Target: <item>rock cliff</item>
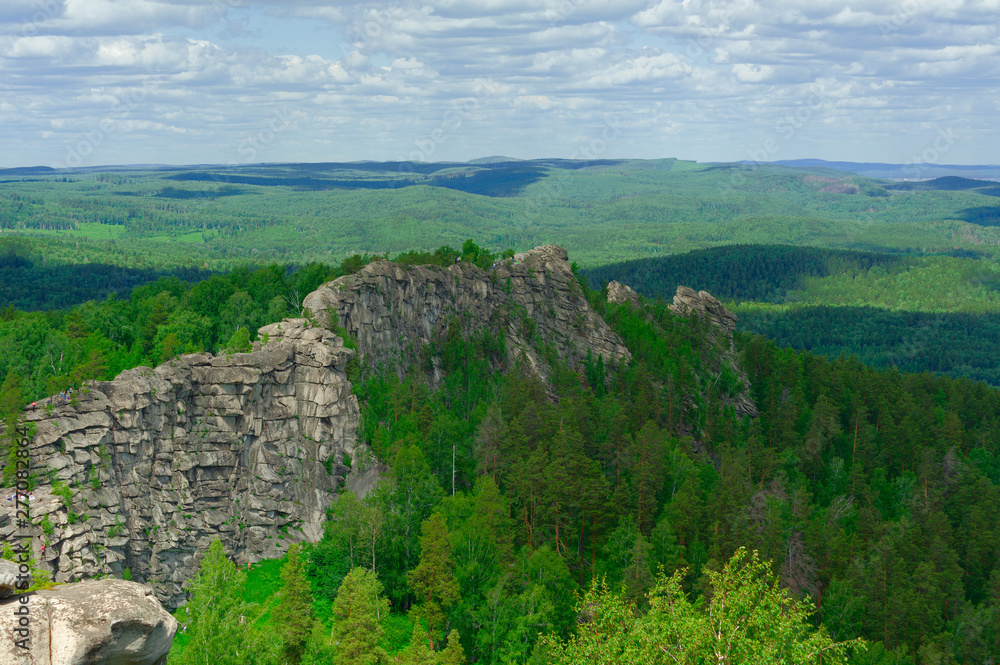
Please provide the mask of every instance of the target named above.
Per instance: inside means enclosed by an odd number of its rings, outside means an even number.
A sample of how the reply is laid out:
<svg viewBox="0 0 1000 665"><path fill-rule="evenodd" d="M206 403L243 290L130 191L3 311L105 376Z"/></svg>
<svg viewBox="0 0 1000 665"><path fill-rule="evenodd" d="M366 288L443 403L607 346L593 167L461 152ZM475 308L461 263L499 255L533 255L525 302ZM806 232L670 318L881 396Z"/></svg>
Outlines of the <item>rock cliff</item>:
<svg viewBox="0 0 1000 665"><path fill-rule="evenodd" d="M127 567L135 580L149 582L163 604L172 609L185 600L184 582L194 574L202 553L213 539L221 538L228 554L241 564L279 555L293 542L319 540L326 511L341 487L363 494L378 475L356 438L360 410L344 370L353 353L334 332L303 319L290 319L262 328L252 352L218 356L199 354L178 357L156 368L139 367L77 392L71 400L53 400L25 416L35 432L31 449L34 471L43 478L31 502L33 550L57 583L102 575L121 576ZM506 335L508 364L523 356L544 379L548 368L540 350L548 346L572 364L584 359L588 351L613 364L630 358L622 342L589 307L562 248L549 245L516 256L485 271L465 262L447 267L405 267L389 262L375 262L356 274L326 284L304 301L327 327L346 330L355 340L366 364L404 368L420 357L421 348L457 327L465 334L485 330ZM0 513L0 538L25 532L8 503ZM429 374L433 384L441 375L436 365Z"/></svg>
<svg viewBox="0 0 1000 665"><path fill-rule="evenodd" d="M443 338L456 320L464 332L486 329L493 334L505 334L508 364L523 355L534 370L544 379L548 372L539 349L551 344L560 357L575 365L585 358L588 351L613 365L630 359L630 352L607 324L591 309L570 266L565 249L549 244L497 263L485 270L464 261L445 268L433 266L408 267L386 261L373 262L358 272L327 283L305 298L304 303L327 328L341 327L357 341L359 354L370 367L381 365L403 371L419 360L421 347ZM432 384L440 379L440 369L435 366L431 374Z"/></svg>
<svg viewBox="0 0 1000 665"><path fill-rule="evenodd" d="M34 552L57 583L103 575L121 576L127 567L135 580L149 583L162 603L172 609L185 600L184 582L194 574L202 553L213 539L220 537L228 554L241 564L279 555L293 542L319 540L328 507L342 487L363 494L379 474L356 437L360 408L344 369L354 353L335 332L351 335L364 364L403 370L421 360L433 384L441 378L441 368L421 351L457 331L465 335L485 332L506 339L507 356L497 364L510 364L523 357L542 378L548 378L547 349L574 365L592 354L611 366L631 359L623 342L589 306L563 249L550 244L482 269L465 262L446 267L407 267L383 260L320 287L303 301L322 326L292 318L262 328L252 352L217 356L202 354L180 356L156 368L138 367L78 392L71 400L54 400L25 417L35 432L31 449L34 471L41 479L31 506L32 526L17 524L11 503L0 509L0 539L30 531ZM715 300L685 293L677 306L695 309L720 323L727 362L734 362L728 314ZM622 288L616 297L638 299L635 293ZM752 404L737 407L749 414Z"/></svg>
<svg viewBox="0 0 1000 665"><path fill-rule="evenodd" d="M175 607L186 597L181 585L194 574L201 554L216 536L239 564L280 555L290 542L319 539L328 506L355 461L359 408L343 369L353 353L333 334L297 318L265 327L253 352L216 357L205 354L181 356L154 369L142 366L122 373L112 382L96 383L67 400L25 414L36 431L31 449L34 471L49 479L40 485L31 504L33 548L56 583L105 574L121 576L126 567L136 580L151 582L158 598L168 607ZM6 501L0 521L0 539L24 532L13 518L14 508Z"/></svg>
<svg viewBox="0 0 1000 665"><path fill-rule="evenodd" d="M694 314L708 321L718 333L714 337L710 335L705 338L706 350L715 351L707 356L713 360L720 377L722 368L728 367L735 379L724 399L733 406L735 412L741 416L757 417L758 410L750 395L750 384L748 378L739 366L733 336L738 318L717 299L706 291L696 292L689 287L679 286L674 297L670 309L682 316Z"/></svg>

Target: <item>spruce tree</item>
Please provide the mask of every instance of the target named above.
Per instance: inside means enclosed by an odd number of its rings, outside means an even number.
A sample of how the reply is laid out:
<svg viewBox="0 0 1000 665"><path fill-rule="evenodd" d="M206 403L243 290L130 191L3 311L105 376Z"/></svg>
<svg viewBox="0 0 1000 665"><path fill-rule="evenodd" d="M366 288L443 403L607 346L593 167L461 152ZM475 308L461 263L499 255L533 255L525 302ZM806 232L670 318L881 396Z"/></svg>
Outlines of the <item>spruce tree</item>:
<svg viewBox="0 0 1000 665"><path fill-rule="evenodd" d="M418 618L415 622L410 643L396 658L396 665L436 665L436 660L434 654L428 644L428 634L421 622Z"/></svg>
<svg viewBox="0 0 1000 665"><path fill-rule="evenodd" d="M305 575L300 545L291 545L288 551L288 560L282 568L281 577L283 584L274 614L279 619L276 624L276 632L282 640L285 662L289 665L295 665L299 663L305 650L307 641L311 633L315 617L312 605L313 601L310 585Z"/></svg>
<svg viewBox="0 0 1000 665"><path fill-rule="evenodd" d="M333 665L375 665L385 661L386 655L377 644L383 632L381 621L389 614L389 601L381 595L383 588L375 573L359 566L346 575L338 591L332 608L333 624L331 635L336 649Z"/></svg>
<svg viewBox="0 0 1000 665"><path fill-rule="evenodd" d="M240 665L255 662L262 656L258 636L251 628L258 615L257 608L243 600L247 576L227 559L220 540L216 539L211 544L200 565L198 573L188 588L191 595L186 607L188 619L187 633L190 638L179 660L170 659L171 665Z"/></svg>
<svg viewBox="0 0 1000 665"><path fill-rule="evenodd" d="M466 662L466 657L460 641L458 630L452 629L448 636L447 643L447 647L439 653L437 659L438 665L464 665Z"/></svg>

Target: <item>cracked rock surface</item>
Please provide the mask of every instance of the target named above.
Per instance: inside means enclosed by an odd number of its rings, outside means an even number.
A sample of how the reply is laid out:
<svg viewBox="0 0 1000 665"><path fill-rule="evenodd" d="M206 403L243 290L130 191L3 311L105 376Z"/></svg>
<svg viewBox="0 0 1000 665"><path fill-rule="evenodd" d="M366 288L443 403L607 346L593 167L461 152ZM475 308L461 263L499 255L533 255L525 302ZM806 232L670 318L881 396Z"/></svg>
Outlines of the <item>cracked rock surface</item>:
<svg viewBox="0 0 1000 665"><path fill-rule="evenodd" d="M0 602L0 631L6 636L0 647L0 662L13 664L22 662L37 665L153 665L164 661L178 626L177 622L163 607L149 588L135 582L108 579L81 582L40 591L27 596L28 603L21 603L17 596ZM27 653L16 645L13 639L17 618L13 611L22 607L27 608L29 639Z"/></svg>
<svg viewBox="0 0 1000 665"><path fill-rule="evenodd" d="M261 339L252 352L215 357L204 353L181 356L156 368L141 367L125 371L112 382L97 383L69 400L25 414L36 433L31 448L34 472L45 475L31 503L31 526L19 525L10 506L0 507L0 539L29 532L35 554L56 582L69 582L99 575L121 576L127 567L133 579L151 584L158 599L172 609L187 597L182 584L195 574L201 555L215 538L220 538L228 555L241 564L279 556L294 542L320 539L326 511L348 475L350 459L358 456L356 436L360 409L343 370L353 351L344 347L340 338L301 319L288 319L261 329Z"/></svg>
<svg viewBox="0 0 1000 665"><path fill-rule="evenodd" d="M324 326L344 329L357 341L359 353L370 367L381 365L405 371L412 363L420 364L420 347L445 338L451 326L457 325L465 333L486 329L494 334L505 333L508 365L523 354L531 368L545 380L548 372L539 349L550 344L561 358L577 367L589 351L614 366L632 357L622 341L590 307L568 261L566 250L556 245L546 245L498 262L485 270L464 261L445 268L434 266L404 266L387 260L371 263L353 275L344 276L325 284L304 299L304 306L310 309ZM432 384L441 379L440 368L433 367Z"/></svg>

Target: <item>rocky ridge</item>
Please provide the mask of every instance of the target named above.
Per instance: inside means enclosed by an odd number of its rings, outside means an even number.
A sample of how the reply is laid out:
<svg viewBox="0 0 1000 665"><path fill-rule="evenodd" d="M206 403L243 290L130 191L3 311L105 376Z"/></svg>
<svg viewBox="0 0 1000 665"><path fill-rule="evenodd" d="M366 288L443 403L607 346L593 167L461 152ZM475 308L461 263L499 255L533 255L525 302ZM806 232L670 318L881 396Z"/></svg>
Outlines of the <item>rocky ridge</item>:
<svg viewBox="0 0 1000 665"><path fill-rule="evenodd" d="M93 384L70 399L25 414L35 433L31 451L35 471L49 479L40 485L31 504L31 533L35 554L57 583L101 575L121 576L127 567L134 579L152 583L157 597L168 607L175 607L186 598L182 584L194 574L202 551L218 536L233 559L242 564L280 555L291 542L319 539L327 510L360 454L355 437L360 409L343 370L353 351L344 347L341 338L302 319L290 319L262 328L253 352L214 357L207 354L183 355L156 368L140 367L121 373L114 381ZM0 516L0 539L24 532L14 519L14 507L7 501Z"/></svg>
<svg viewBox="0 0 1000 665"><path fill-rule="evenodd" d="M714 359L720 373L722 367L728 367L736 379L729 395L724 398L739 416L757 417L758 410L751 397L749 379L739 365L733 336L738 318L717 299L706 291L697 291L685 286L678 286L670 309L681 316L695 315L709 322L717 332L714 340L718 353L710 354ZM710 336L706 340L706 346L711 348L713 341Z"/></svg>
<svg viewBox="0 0 1000 665"><path fill-rule="evenodd" d="M156 368L140 367L122 373L113 381L95 383L68 400L51 399L43 408L24 414L35 432L31 450L35 472L43 477L31 504L32 526L28 527L36 557L57 583L104 575L121 577L127 567L135 580L149 583L167 608L177 607L186 598L184 583L195 573L201 554L216 537L239 564L280 556L291 542L319 540L328 507L343 486L362 495L378 477L378 468L356 438L360 410L344 369L354 353L336 334L305 319L288 319L262 328L252 352L217 356L198 354L180 356ZM329 328L346 330L358 343L359 354L369 366L385 365L403 368L420 357L421 348L458 327L463 335L483 330L507 336L507 364L523 357L544 379L548 366L540 350L548 346L573 365L592 353L611 365L631 358L622 341L590 307L561 247L550 245L517 255L486 270L463 262L447 268L405 266L377 261L356 274L327 283L304 301ZM0 511L0 538L24 532L10 504ZM429 375L432 383L442 376L436 364Z"/></svg>
<svg viewBox="0 0 1000 665"><path fill-rule="evenodd" d="M372 262L356 274L345 276L325 284L304 299L304 306L312 311L324 326L343 329L357 341L359 354L371 367L382 365L404 371L413 363L419 363L421 347L444 338L456 321L465 334L485 328L495 335L505 334L508 365L522 356L544 380L548 372L540 349L550 344L560 357L577 366L589 351L613 366L632 357L622 341L590 307L568 261L566 250L556 245L546 245L502 261L485 270L464 261L445 268L434 266L409 267L387 261ZM433 384L441 378L441 369L435 364L430 374Z"/></svg>

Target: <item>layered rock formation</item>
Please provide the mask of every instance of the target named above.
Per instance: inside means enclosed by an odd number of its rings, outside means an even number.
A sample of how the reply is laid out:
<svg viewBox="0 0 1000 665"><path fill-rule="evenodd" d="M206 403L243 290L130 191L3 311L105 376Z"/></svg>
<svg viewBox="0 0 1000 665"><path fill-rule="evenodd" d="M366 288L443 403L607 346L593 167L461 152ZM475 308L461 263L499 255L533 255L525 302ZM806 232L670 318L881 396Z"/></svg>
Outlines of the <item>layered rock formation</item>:
<svg viewBox="0 0 1000 665"><path fill-rule="evenodd" d="M17 596L0 603L0 631L5 637L0 646L0 663L30 663L38 665L152 665L163 662L171 646L178 624L155 597L150 589L134 582L119 580L101 580L65 585L31 594L23 604ZM15 610L21 609L28 622L25 628L28 634L27 651L19 647L12 637L20 626Z"/></svg>
<svg viewBox="0 0 1000 665"><path fill-rule="evenodd" d="M36 431L31 450L34 470L50 479L39 487L31 504L33 550L57 583L103 574L121 576L127 567L134 579L151 582L158 598L172 608L186 597L181 585L194 574L201 554L217 536L239 564L281 555L290 542L318 539L335 491L344 484L355 450L359 408L343 369L353 353L332 333L298 318L264 327L254 352L215 357L205 354L181 356L155 369L140 367L122 373L112 382L97 383L73 398L25 415ZM0 538L25 533L8 507L0 518Z"/></svg>
<svg viewBox="0 0 1000 665"><path fill-rule="evenodd" d="M506 335L507 363L513 362L523 354L532 368L544 379L548 373L539 349L551 344L560 357L576 365L589 352L613 365L631 358L628 350L607 324L591 309L570 266L565 248L547 245L496 263L486 271L464 261L445 268L433 266L406 267L389 261L373 262L358 272L325 284L303 301L324 326L342 328L357 341L359 353L370 366L382 365L404 371L419 360L421 347L444 338L455 321L464 332L485 330ZM440 369L435 367L431 374L432 383L440 379Z"/></svg>
<svg viewBox="0 0 1000 665"><path fill-rule="evenodd" d="M697 291L685 286L678 286L670 309L683 316L693 312L707 319L727 337L731 340L736 327L737 317L731 312L717 299L706 291Z"/></svg>
<svg viewBox="0 0 1000 665"><path fill-rule="evenodd" d="M705 339L709 359L715 364L717 372L721 378L723 368L728 368L735 380L724 398L740 416L757 417L758 410L750 395L750 386L748 378L739 366L733 336L738 318L731 312L715 297L704 291L696 292L687 286L679 286L670 309L682 316L695 315L709 322L717 332L715 336L709 334Z"/></svg>
<svg viewBox="0 0 1000 665"><path fill-rule="evenodd" d="M612 281L607 284L607 300L609 303L630 304L634 306L640 303L640 295L627 285L622 284L616 281Z"/></svg>

